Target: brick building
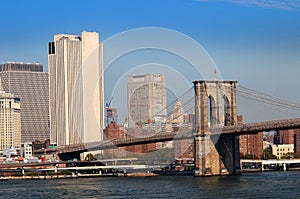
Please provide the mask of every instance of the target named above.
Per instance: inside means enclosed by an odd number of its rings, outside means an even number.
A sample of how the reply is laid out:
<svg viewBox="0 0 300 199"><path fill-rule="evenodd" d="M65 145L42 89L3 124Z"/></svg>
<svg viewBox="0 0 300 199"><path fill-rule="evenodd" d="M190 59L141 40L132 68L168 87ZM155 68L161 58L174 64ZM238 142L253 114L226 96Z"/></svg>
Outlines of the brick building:
<svg viewBox="0 0 300 199"><path fill-rule="evenodd" d="M300 129L294 129L294 152L296 153L300 153Z"/></svg>
<svg viewBox="0 0 300 199"><path fill-rule="evenodd" d="M294 129L290 129L288 130L280 130L279 134L280 140L280 144L294 144Z"/></svg>
<svg viewBox="0 0 300 199"><path fill-rule="evenodd" d="M241 135L240 138L240 154L241 158L244 158L246 156L252 156L253 159L260 159L263 153L263 132L258 132L257 134L253 134ZM242 124L243 122L243 118L241 114L239 117L238 115L238 124Z"/></svg>
<svg viewBox="0 0 300 199"><path fill-rule="evenodd" d="M129 152L137 154L140 154L149 152L157 150L156 143L151 143L149 144L145 144L130 146L126 147L126 150ZM149 129L145 129L138 127L136 127L128 130L127 135L129 137L136 137L134 138L143 137L148 137L152 134L156 132L154 130L153 132Z"/></svg>
<svg viewBox="0 0 300 199"><path fill-rule="evenodd" d="M263 132L259 132L256 134L249 134L240 136L240 152L241 158L245 157L247 155L251 155L253 159L260 159L263 154Z"/></svg>
<svg viewBox="0 0 300 199"><path fill-rule="evenodd" d="M300 129L291 129L287 130L281 130L276 132L274 136L274 144L282 145L283 144L294 144L294 151L295 153L300 152Z"/></svg>
<svg viewBox="0 0 300 199"><path fill-rule="evenodd" d="M126 134L123 128L117 124L115 123L111 123L103 130L104 134L104 140L124 139L126 138ZM124 147L120 147L115 149L110 149L104 150L104 154L108 156L110 155L115 158L118 157L118 158L125 157L126 155L126 148Z"/></svg>
<svg viewBox="0 0 300 199"><path fill-rule="evenodd" d="M189 139L187 140L175 140L174 143L174 154L176 159L193 159L194 157L194 143L193 139Z"/></svg>

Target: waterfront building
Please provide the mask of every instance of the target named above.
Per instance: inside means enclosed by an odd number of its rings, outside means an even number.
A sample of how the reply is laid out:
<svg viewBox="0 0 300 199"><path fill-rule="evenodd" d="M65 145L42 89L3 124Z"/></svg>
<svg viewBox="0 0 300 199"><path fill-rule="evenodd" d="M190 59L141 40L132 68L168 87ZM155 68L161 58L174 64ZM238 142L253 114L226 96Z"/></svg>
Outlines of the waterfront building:
<svg viewBox="0 0 300 199"><path fill-rule="evenodd" d="M245 158L247 155L248 157L247 158L260 159L263 154L263 148L264 150L263 141L263 132L259 132L256 134L248 134L239 136L240 152L240 154L241 158ZM241 114L239 117L238 115L238 124L243 124L243 118Z"/></svg>
<svg viewBox="0 0 300 199"><path fill-rule="evenodd" d="M258 132L257 134L253 134L241 135L240 138L240 153L242 158L246 156L250 157L254 159L260 159L263 154L263 132Z"/></svg>
<svg viewBox="0 0 300 199"><path fill-rule="evenodd" d="M38 150L45 149L50 147L50 139L47 139L43 141L37 140L32 142L32 149L34 150Z"/></svg>
<svg viewBox="0 0 300 199"><path fill-rule="evenodd" d="M275 145L282 144L280 136L280 131L275 131L274 134L274 138L273 142Z"/></svg>
<svg viewBox="0 0 300 199"><path fill-rule="evenodd" d="M294 129L294 152L296 153L300 153L300 129Z"/></svg>
<svg viewBox="0 0 300 199"><path fill-rule="evenodd" d="M167 110L166 109L166 85L165 76L162 74L155 74L149 73L144 75L132 75L128 77L127 95L128 103L128 112L129 128L137 126L135 125L141 126L147 123L161 123L165 122Z"/></svg>
<svg viewBox="0 0 300 199"><path fill-rule="evenodd" d="M27 158L26 159L32 158L33 154L32 153L32 143L28 142L23 144L22 145L21 150L22 150L21 154L23 158Z"/></svg>
<svg viewBox="0 0 300 199"><path fill-rule="evenodd" d="M274 144L294 144L294 131L293 129L289 129L287 130L279 130L274 133Z"/></svg>
<svg viewBox="0 0 300 199"><path fill-rule="evenodd" d="M276 156L277 156L278 159L282 159L285 155L289 153L293 153L294 151L294 144L285 144L275 145L275 143L272 147L272 154Z"/></svg>
<svg viewBox="0 0 300 199"><path fill-rule="evenodd" d="M20 99L9 93L5 93L4 91L0 91L0 150L4 150L12 147L15 148L20 148L21 146L21 124Z"/></svg>
<svg viewBox="0 0 300 199"><path fill-rule="evenodd" d="M289 129L287 130L280 130L278 135L279 137L279 144L294 144L294 129Z"/></svg>
<svg viewBox="0 0 300 199"><path fill-rule="evenodd" d="M116 139L121 139L121 140L126 138L126 134L123 126L121 126L114 122L112 122L108 124L104 130L104 138L102 139L112 141ZM114 149L110 149L104 150L104 154L107 158L110 157L117 158L126 157L126 147L121 147Z"/></svg>
<svg viewBox="0 0 300 199"><path fill-rule="evenodd" d="M43 65L38 63L29 63L9 62L4 64L0 64L0 76L2 88L6 93L12 93L15 97L20 98L21 104L21 142L23 143L27 142L31 142L35 140L42 140L50 138L49 119L49 84L48 73L43 71Z"/></svg>
<svg viewBox="0 0 300 199"><path fill-rule="evenodd" d="M10 158L18 156L18 153L17 148L16 148L12 146L9 147L3 150L3 156L7 157L5 158Z"/></svg>
<svg viewBox="0 0 300 199"><path fill-rule="evenodd" d="M127 152L131 152L137 154L147 153L161 148L162 147L161 144L155 143L151 143L147 144L143 144L130 146L126 147ZM136 126L138 127L128 129L126 132L127 134L126 133L127 138L132 138L149 137L149 135L151 135L155 134L155 129L146 129Z"/></svg>
<svg viewBox="0 0 300 199"><path fill-rule="evenodd" d="M300 151L300 129L290 129L288 130L281 130L276 132L274 136L274 144L294 144L294 151L295 153L299 153Z"/></svg>
<svg viewBox="0 0 300 199"><path fill-rule="evenodd" d="M48 62L50 77L50 101L51 143L55 143L58 145L64 145L97 141L102 140L104 123L104 89L102 57L102 46L99 42L99 35L95 32L82 32L81 35L61 34L54 35L54 41L49 43Z"/></svg>

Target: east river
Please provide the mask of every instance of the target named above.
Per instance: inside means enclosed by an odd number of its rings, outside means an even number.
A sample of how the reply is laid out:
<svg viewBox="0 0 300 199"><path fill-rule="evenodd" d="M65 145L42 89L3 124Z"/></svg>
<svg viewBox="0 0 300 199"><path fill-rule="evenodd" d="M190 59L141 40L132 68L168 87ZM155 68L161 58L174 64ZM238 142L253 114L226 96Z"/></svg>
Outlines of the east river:
<svg viewBox="0 0 300 199"><path fill-rule="evenodd" d="M190 176L166 176L144 177L113 177L91 178L65 179L41 180L18 180L0 181L0 198L53 198L57 199L62 198L300 198L300 171L290 171L286 172L274 172L252 173L245 173L241 176L205 177L197 178Z"/></svg>

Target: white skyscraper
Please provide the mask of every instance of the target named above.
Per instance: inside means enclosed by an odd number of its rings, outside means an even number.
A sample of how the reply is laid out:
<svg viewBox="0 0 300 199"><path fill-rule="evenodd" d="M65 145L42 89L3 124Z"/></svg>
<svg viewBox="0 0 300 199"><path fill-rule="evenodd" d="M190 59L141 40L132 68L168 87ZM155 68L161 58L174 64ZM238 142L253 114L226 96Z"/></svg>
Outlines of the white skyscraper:
<svg viewBox="0 0 300 199"><path fill-rule="evenodd" d="M54 35L54 42L49 42L49 49L48 62L50 77L50 100L51 142L59 145L63 145L79 143L84 143L102 140L104 123L104 89L102 57L102 47L99 41L99 35L95 32L82 32L81 35L60 34Z"/></svg>

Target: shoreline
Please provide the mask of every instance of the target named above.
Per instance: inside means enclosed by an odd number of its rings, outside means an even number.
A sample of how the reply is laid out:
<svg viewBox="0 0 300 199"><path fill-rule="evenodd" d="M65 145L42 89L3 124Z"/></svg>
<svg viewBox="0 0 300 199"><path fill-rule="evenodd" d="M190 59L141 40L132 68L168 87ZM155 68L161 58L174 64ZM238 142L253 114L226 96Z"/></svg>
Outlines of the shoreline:
<svg viewBox="0 0 300 199"><path fill-rule="evenodd" d="M2 181L17 180L48 180L63 179L67 179L88 178L92 178L113 177L145 177L166 176L175 176L173 175L182 176L193 176L191 175L186 175L186 173L167 173L161 174L150 172L138 172L136 173L121 173L108 175L104 174L100 175L73 175L75 174L69 175L49 175L29 176L1 176L0 178L0 182ZM247 169L242 171L242 175L244 173L253 173L274 172L279 172L283 170L273 170L269 169L267 170L261 171L261 169ZM291 171L300 171L300 168L294 169L296 168L293 168L289 170L286 170L286 172Z"/></svg>
<svg viewBox="0 0 300 199"><path fill-rule="evenodd" d="M64 175L42 176L44 175L36 176L4 176L0 177L0 181L17 180L44 180L63 179L68 179L87 178L92 178L111 177L146 177L159 176L158 174L152 173L126 173L128 174L109 175L99 175L95 176L87 175Z"/></svg>
<svg viewBox="0 0 300 199"><path fill-rule="evenodd" d="M69 175L57 175L49 176L45 176L39 175L41 176L6 176L0 177L0 181L13 180L42 180L59 179L69 179L78 178L77 176Z"/></svg>

